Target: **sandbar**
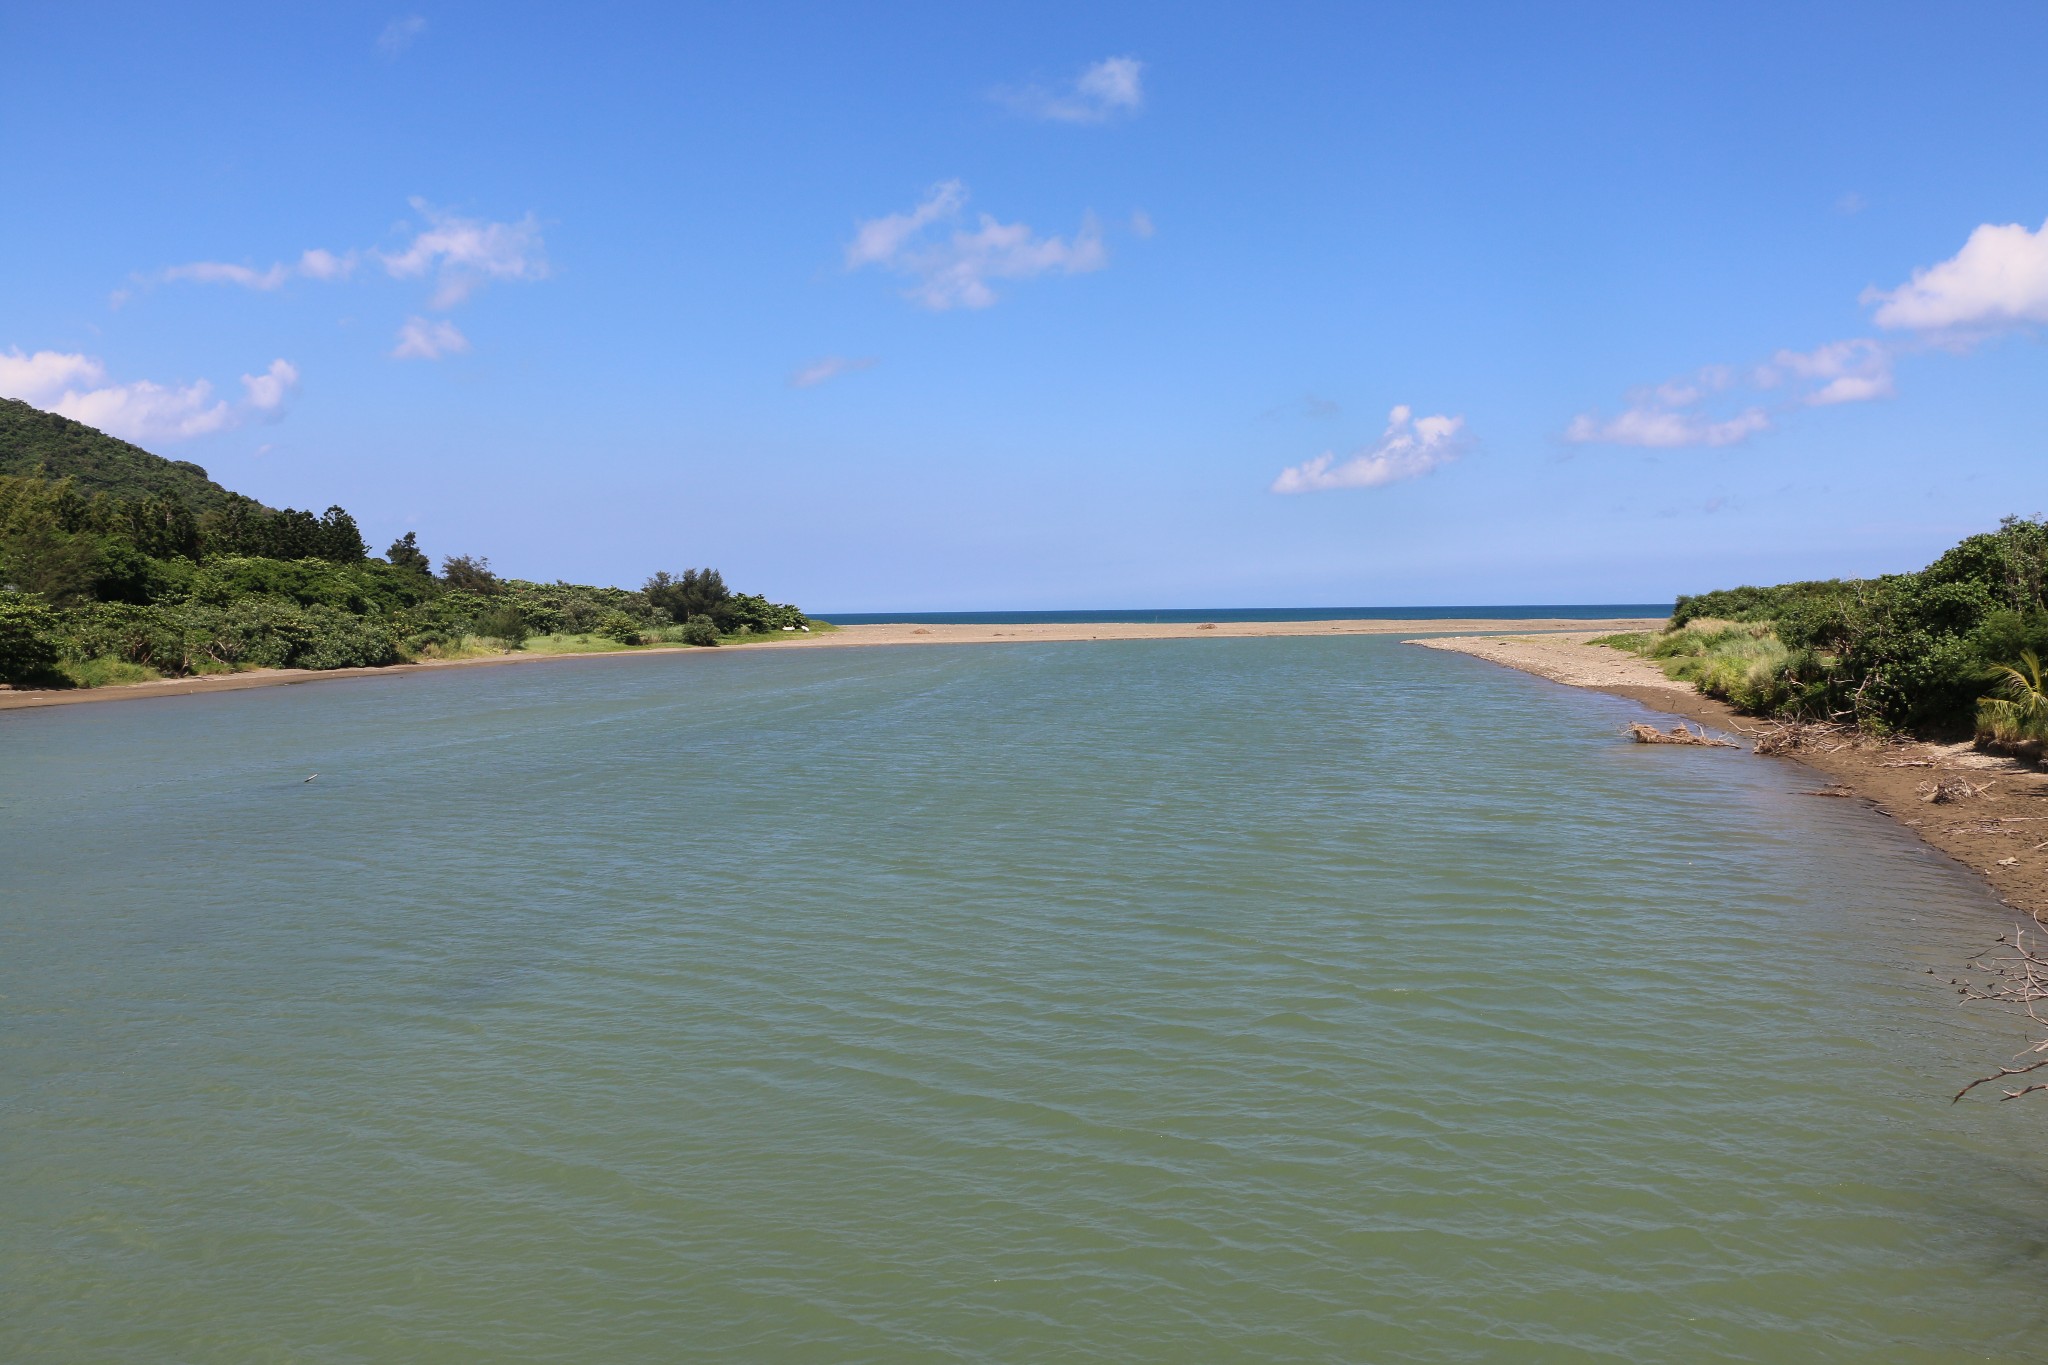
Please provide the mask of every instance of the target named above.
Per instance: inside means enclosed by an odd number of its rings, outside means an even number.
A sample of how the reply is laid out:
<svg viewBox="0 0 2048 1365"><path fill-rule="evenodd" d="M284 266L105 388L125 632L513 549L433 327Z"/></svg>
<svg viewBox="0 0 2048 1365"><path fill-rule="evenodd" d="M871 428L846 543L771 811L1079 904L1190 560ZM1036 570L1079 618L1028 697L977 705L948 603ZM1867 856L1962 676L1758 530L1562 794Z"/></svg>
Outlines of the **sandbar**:
<svg viewBox="0 0 2048 1365"><path fill-rule="evenodd" d="M1020 624L946 624L882 623L851 625L820 633L790 632L716 650L663 646L597 653L513 653L454 660L434 660L369 668L327 670L265 669L83 689L0 689L0 710L170 697L351 678L394 677L438 669L632 657L658 653L710 654L767 649L1064 642L1108 640L1203 639L1483 631L1542 632L1556 630L1603 633L1659 628L1662 621L1619 619L1606 621L1555 618L1528 620L1413 619L1403 620L1028 623Z"/></svg>

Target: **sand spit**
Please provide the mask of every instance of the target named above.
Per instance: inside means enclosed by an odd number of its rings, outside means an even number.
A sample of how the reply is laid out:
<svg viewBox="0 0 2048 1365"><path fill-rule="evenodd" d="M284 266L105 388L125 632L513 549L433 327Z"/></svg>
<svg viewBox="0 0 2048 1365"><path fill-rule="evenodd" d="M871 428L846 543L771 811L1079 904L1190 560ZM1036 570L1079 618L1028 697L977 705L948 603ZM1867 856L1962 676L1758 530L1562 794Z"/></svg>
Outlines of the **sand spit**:
<svg viewBox="0 0 2048 1365"><path fill-rule="evenodd" d="M751 651L760 649L1198 638L1231 638L1357 634L1412 634L1437 631L1508 630L1523 632L1558 630L1586 631L1589 625L1605 632L1657 628L1662 621L1620 620L1593 622L1571 619L1509 620L1416 620L1397 620L980 624L866 624L841 627L828 633L792 633L725 648ZM513 654L328 671L270 669L88 689L46 690L0 688L0 710L188 695L349 678L392 677L436 669L620 658L659 653L714 653L677 646L580 654Z"/></svg>
<svg viewBox="0 0 2048 1365"><path fill-rule="evenodd" d="M1853 798L1892 818L1984 878L2005 902L2037 919L2048 920L2048 776L2029 764L1978 752L1970 745L1875 741L1845 732L1809 735L1797 749L1775 754L1819 773L1824 782L1788 766L1792 789L1815 798ZM1615 693L1756 744L1779 730L1666 678L1659 669L1634 655L1589 644L1601 631L1581 630L1536 638L1459 636L1407 641L1421 646L1465 653L1568 685ZM1948 795L1966 787L1976 793L1955 799ZM1676 754L1671 761L1690 762L1696 755ZM1940 789L1942 800L1928 799Z"/></svg>

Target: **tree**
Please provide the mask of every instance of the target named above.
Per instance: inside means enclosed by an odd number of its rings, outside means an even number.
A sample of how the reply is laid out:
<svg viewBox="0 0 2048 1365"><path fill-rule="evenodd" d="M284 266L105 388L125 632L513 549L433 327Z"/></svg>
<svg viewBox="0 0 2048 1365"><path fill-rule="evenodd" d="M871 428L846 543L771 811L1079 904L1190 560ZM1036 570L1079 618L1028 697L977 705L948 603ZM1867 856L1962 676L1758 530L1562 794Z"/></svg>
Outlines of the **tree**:
<svg viewBox="0 0 2048 1365"><path fill-rule="evenodd" d="M209 555L246 555L263 553L263 548L259 543L264 519L262 506L253 499L239 494L230 494L221 506L201 520L203 551Z"/></svg>
<svg viewBox="0 0 2048 1365"><path fill-rule="evenodd" d="M418 547L415 532L409 531L393 542L387 551L386 560L394 566L432 577L432 561Z"/></svg>
<svg viewBox="0 0 2048 1365"><path fill-rule="evenodd" d="M331 505L320 519L319 549L316 556L337 563L359 563L368 558L368 548L353 517L338 505Z"/></svg>
<svg viewBox="0 0 2048 1365"><path fill-rule="evenodd" d="M23 506L0 532L0 581L23 592L39 594L53 604L62 605L89 598L102 564L100 546L93 536L65 532L49 505Z"/></svg>
<svg viewBox="0 0 2048 1365"><path fill-rule="evenodd" d="M501 590L502 581L491 571L489 557L463 555L445 557L442 566L442 579L450 588L484 594L492 594Z"/></svg>
<svg viewBox="0 0 2048 1365"><path fill-rule="evenodd" d="M685 623L693 616L714 617L731 595L720 574L715 568L687 569L680 578L672 578L666 571L657 573L647 581L643 589L651 605L665 611L674 622Z"/></svg>

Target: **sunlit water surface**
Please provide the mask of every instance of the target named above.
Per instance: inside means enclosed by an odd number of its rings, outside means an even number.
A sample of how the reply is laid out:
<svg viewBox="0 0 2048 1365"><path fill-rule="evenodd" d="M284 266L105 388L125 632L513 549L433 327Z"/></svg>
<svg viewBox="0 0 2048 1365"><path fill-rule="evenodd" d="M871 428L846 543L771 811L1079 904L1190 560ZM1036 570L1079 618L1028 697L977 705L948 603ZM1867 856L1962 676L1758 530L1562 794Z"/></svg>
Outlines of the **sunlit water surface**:
<svg viewBox="0 0 2048 1365"><path fill-rule="evenodd" d="M2004 921L1973 881L1855 803L1800 797L1800 771L1737 753L1631 747L1617 733L1633 706L1384 639L1358 637L720 653L567 661L0 716L0 1359L11 1361L1932 1361L2043 1358L2048 1110L1946 1099L2020 1041L2014 1023L1956 1009L1946 980Z"/></svg>

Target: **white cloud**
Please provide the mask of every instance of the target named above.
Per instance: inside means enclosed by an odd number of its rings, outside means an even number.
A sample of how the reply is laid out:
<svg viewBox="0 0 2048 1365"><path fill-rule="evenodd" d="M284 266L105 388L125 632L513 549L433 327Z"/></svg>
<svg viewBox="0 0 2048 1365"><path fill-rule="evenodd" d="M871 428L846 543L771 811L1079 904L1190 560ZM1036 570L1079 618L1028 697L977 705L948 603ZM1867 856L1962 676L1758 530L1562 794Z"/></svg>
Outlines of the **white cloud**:
<svg viewBox="0 0 2048 1365"><path fill-rule="evenodd" d="M1148 213L1141 209L1133 211L1130 220L1131 231L1139 238L1148 239L1155 235L1156 227L1153 220Z"/></svg>
<svg viewBox="0 0 2048 1365"><path fill-rule="evenodd" d="M98 360L81 354L42 351L27 355L17 349L0 353L0 395L24 400L36 405L74 385L99 383L104 377L104 368Z"/></svg>
<svg viewBox="0 0 2048 1365"><path fill-rule="evenodd" d="M356 264L356 253L350 252L340 255L318 248L303 252L298 267L298 273L308 278L324 281L346 279L353 271Z"/></svg>
<svg viewBox="0 0 2048 1365"><path fill-rule="evenodd" d="M825 357L796 371L788 380L792 388L808 388L817 386L843 374L855 373L872 367L877 362L872 358L848 358L834 355Z"/></svg>
<svg viewBox="0 0 2048 1365"><path fill-rule="evenodd" d="M377 254L388 274L395 278L416 278L432 273L438 285L429 306L447 310L465 299L488 280L540 280L549 274L537 220L531 214L515 223L464 218L433 207L417 197L410 202L429 222L403 251Z"/></svg>
<svg viewBox="0 0 2048 1365"><path fill-rule="evenodd" d="M1387 427L1376 444L1355 452L1341 461L1332 451L1283 470L1270 487L1270 492L1287 494L1355 488L1373 488L1420 477L1457 458L1463 447L1464 418L1440 415L1415 418L1405 404L1391 410Z"/></svg>
<svg viewBox="0 0 2048 1365"><path fill-rule="evenodd" d="M274 413L299 378L290 363L278 359L261 375L243 375L247 399L239 405L215 398L209 381L164 385L145 380L121 384L108 383L104 365L93 356L45 351L29 354L16 350L0 353L0 396L19 398L34 406L80 421L117 437L137 442L177 440L233 428L253 413Z"/></svg>
<svg viewBox="0 0 2048 1365"><path fill-rule="evenodd" d="M1108 260L1099 225L1089 214L1073 238L1035 236L1026 223L1004 224L984 213L972 230L956 228L941 239L927 232L934 224L958 219L968 194L958 179L939 184L911 211L860 222L844 253L848 270L875 264L914 279L908 296L932 310L987 307L998 300L989 280L1024 279L1045 274L1081 274L1104 268Z"/></svg>
<svg viewBox="0 0 2048 1365"><path fill-rule="evenodd" d="M468 340L451 322L412 316L399 329L397 346L390 353L393 358L436 360L446 355L466 352L471 348Z"/></svg>
<svg viewBox="0 0 2048 1365"><path fill-rule="evenodd" d="M262 375L243 375L240 380L244 386L248 407L262 412L274 413L281 407L286 396L297 386L299 375L295 367L283 359L276 359Z"/></svg>
<svg viewBox="0 0 2048 1365"><path fill-rule="evenodd" d="M426 29L427 21L420 15L410 15L394 19L387 24L377 39L377 49L387 59L394 59L410 47Z"/></svg>
<svg viewBox="0 0 2048 1365"><path fill-rule="evenodd" d="M1563 435L1572 443L1620 445L1647 448L1722 447L1737 444L1774 426L1774 412L1884 399L1894 395L1892 347L1870 338L1857 338L1829 343L1804 353L1781 349L1770 360L1741 373L1729 366L1707 366L1694 374L1632 391L1626 409L1612 418L1593 411L1575 416ZM1756 392L1784 393L1781 401L1769 407L1752 400Z"/></svg>
<svg viewBox="0 0 2048 1365"><path fill-rule="evenodd" d="M2019 224L1977 226L1956 256L1914 272L1908 282L1890 290L1866 289L1860 301L1877 307L1873 319L1882 327L1921 330L2000 327L2032 322L2048 322L2048 222L2034 232Z"/></svg>
<svg viewBox="0 0 2048 1365"><path fill-rule="evenodd" d="M1143 63L1132 57L1111 57L1085 68L1071 84L1057 89L1034 86L996 91L996 97L1017 111L1033 117L1068 123L1100 123L1118 115L1136 113L1143 105Z"/></svg>
<svg viewBox="0 0 2048 1365"><path fill-rule="evenodd" d="M1806 406L1824 406L1892 397L1895 392L1890 348L1872 339L1860 338L1830 343L1804 353L1781 350L1756 373L1757 386L1769 389L1789 380L1821 381L1819 386L1802 395L1801 400Z"/></svg>

